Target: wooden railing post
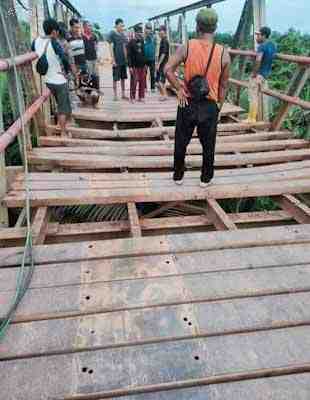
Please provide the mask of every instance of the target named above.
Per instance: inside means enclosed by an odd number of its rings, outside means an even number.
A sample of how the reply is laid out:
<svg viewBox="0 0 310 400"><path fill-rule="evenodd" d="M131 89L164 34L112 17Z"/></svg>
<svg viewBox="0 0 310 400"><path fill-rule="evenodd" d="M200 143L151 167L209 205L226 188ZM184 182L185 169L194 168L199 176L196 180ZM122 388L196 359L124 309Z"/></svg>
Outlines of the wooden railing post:
<svg viewBox="0 0 310 400"><path fill-rule="evenodd" d="M7 187L5 159L5 151L1 152L0 153L0 228L8 227L9 220L8 219L8 210L6 206L2 203L2 201L5 196L7 191ZM3 120L2 105L2 99L0 96L0 136L3 134L4 130Z"/></svg>
<svg viewBox="0 0 310 400"><path fill-rule="evenodd" d="M309 77L309 67L305 66L299 66L296 71L292 79L289 87L287 93L289 96L298 97L300 94ZM292 104L286 103L281 106L281 107L271 126L271 130L279 130L281 127L290 109L291 105Z"/></svg>

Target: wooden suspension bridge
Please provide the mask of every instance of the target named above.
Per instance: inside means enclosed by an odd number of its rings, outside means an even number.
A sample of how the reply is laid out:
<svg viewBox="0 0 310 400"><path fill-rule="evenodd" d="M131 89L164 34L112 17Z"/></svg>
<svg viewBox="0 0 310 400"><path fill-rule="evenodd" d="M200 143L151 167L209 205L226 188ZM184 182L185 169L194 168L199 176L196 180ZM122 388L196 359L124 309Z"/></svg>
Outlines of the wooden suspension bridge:
<svg viewBox="0 0 310 400"><path fill-rule="evenodd" d="M149 92L146 104L132 105L112 102L111 66L103 61L99 66L105 94L104 104L97 110L79 107L74 110L74 123L69 129L71 138L59 137L59 130L49 115L50 93L44 89L26 108L24 122L37 125L38 147L32 147L29 137L26 156L31 167L29 177L35 272L27 292L0 347L0 365L1 399L113 399L139 400L180 399L241 400L245 399L308 400L310 391L310 210L310 144L282 126L292 104L309 111L310 104L298 97L309 76L310 57L279 54L280 62L296 64L296 72L286 93L268 90L264 93L281 101L280 111L271 122L245 123L241 116L245 111L237 104L227 103L222 110L216 152L216 173L213 185L207 189L198 188L201 147L195 136L188 150L187 163L189 169L183 187L176 187L171 180L176 102L174 96L163 104ZM14 296L16 281L22 260L27 229L25 225L26 178L22 167L5 167L3 155L8 145L16 136L20 141L21 119L17 121L0 136L1 166L0 292L0 318L5 315ZM60 223L51 218L54 207L83 205L117 205L125 208L129 217L119 221ZM255 199L259 197L270 197L277 206L274 211L228 212L224 200ZM21 72L27 70L37 56L28 53L18 55L14 61ZM65 18L77 12L68 1L56 2L55 13ZM250 2L254 10L254 24L262 24L264 12L263 1ZM169 18L174 14L182 16L181 30L185 31L185 15L189 7L154 18ZM230 55L250 60L255 56L255 52L233 49ZM15 226L9 225L8 212L19 208L20 214ZM1 59L0 70L11 74L12 60ZM45 14L40 1L35 1L35 17ZM246 81L231 79L233 88L247 87ZM212 5L210 0L199 2L197 6ZM145 212L145 204L153 207ZM103 59L107 58L103 44Z"/></svg>

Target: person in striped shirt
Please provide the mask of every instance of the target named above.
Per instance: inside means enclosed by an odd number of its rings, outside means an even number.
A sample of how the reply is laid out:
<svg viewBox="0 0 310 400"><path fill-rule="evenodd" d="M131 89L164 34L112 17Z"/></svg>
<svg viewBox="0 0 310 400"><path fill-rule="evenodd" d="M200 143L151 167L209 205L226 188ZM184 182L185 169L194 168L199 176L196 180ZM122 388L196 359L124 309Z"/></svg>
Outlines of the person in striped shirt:
<svg viewBox="0 0 310 400"><path fill-rule="evenodd" d="M85 46L82 33L81 23L77 19L73 18L70 21L70 26L71 28L68 40L70 47L70 54L74 59L75 64L78 70L83 73L87 73L88 72L87 68L87 64L85 50Z"/></svg>

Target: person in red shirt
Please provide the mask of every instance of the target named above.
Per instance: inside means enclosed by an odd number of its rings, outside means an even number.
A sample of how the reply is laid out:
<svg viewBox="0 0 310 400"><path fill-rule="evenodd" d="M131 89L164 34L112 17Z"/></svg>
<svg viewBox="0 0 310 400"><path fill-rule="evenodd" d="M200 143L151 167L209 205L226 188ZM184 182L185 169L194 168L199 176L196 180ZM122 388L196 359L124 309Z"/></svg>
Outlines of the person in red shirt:
<svg viewBox="0 0 310 400"><path fill-rule="evenodd" d="M91 24L87 21L86 20L83 24L83 37L85 49L85 53L88 70L89 74L92 75L96 75L97 54L97 50L98 40L96 36L93 32Z"/></svg>
<svg viewBox="0 0 310 400"><path fill-rule="evenodd" d="M146 84L146 62L144 49L144 45L143 28L139 25L134 27L135 33L133 39L131 39L128 45L127 52L129 69L130 73L130 98L131 102L134 102L136 98L136 94L137 86L139 86L139 101L144 103Z"/></svg>

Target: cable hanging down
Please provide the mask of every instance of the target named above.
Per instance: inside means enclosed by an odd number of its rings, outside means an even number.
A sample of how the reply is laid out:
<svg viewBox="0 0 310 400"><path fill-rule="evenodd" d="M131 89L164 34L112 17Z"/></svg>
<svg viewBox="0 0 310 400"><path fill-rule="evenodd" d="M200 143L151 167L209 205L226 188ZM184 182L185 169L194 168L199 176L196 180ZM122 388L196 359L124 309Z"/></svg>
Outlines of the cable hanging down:
<svg viewBox="0 0 310 400"><path fill-rule="evenodd" d="M3 11L2 5L0 3L0 20L3 26L6 41L8 46L9 54L12 64L16 83L18 107L20 116L22 130L23 144L25 171L26 201L27 236L20 269L17 278L15 295L14 296L8 311L4 317L0 319L0 341L3 339L14 316L17 309L30 285L34 271L33 244L31 228L30 199L29 174L27 155L27 145L24 116L24 106L23 93L20 80L18 74L15 58L16 54L14 53ZM29 265L26 267L27 260Z"/></svg>

